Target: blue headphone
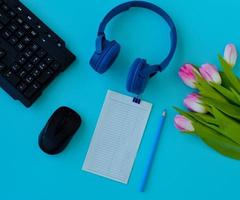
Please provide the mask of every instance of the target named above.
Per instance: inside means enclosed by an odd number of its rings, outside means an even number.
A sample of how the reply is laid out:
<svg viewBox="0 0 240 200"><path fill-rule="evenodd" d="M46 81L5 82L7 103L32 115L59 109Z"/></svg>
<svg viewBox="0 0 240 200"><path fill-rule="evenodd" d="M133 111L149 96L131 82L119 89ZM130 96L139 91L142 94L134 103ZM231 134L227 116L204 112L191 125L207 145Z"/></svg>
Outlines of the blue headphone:
<svg viewBox="0 0 240 200"><path fill-rule="evenodd" d="M160 15L166 21L170 28L171 47L168 55L160 64L156 65L149 65L145 59L137 58L133 63L131 67L128 75L127 84L127 90L138 95L142 93L146 87L148 81L150 77L154 76L158 71L163 71L167 67L171 60L175 52L177 43L177 35L176 28L172 20L168 14L164 10L157 6L151 3L142 1L130 1L117 6L110 11L104 18L99 27L96 43L96 50L91 58L90 63L94 70L101 74L107 71L113 63L117 57L120 51L120 45L115 40L111 41L107 40L104 32L106 27L110 20L119 14L123 12L128 10L133 7L139 7L148 9L153 11Z"/></svg>

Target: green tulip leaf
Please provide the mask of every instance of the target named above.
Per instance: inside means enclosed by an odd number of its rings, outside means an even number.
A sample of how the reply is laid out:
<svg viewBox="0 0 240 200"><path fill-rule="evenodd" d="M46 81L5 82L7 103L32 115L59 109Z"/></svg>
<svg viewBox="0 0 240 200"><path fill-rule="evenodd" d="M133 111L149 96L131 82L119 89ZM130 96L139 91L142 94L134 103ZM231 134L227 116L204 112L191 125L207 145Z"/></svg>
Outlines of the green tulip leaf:
<svg viewBox="0 0 240 200"><path fill-rule="evenodd" d="M231 84L231 85L235 90L236 88L236 91L240 93L240 83L238 79L233 72L231 66L229 66L229 64L224 60L222 56L219 55L218 57L222 67L223 67L224 73L226 76L228 80Z"/></svg>
<svg viewBox="0 0 240 200"><path fill-rule="evenodd" d="M236 150L231 148L231 147L226 146L215 141L204 138L201 139L209 146L221 154L225 156L229 157L233 159L240 160L240 150Z"/></svg>
<svg viewBox="0 0 240 200"><path fill-rule="evenodd" d="M175 107L173 108L180 114L185 116L186 117L191 117L189 118L194 119L201 122L202 123L204 122L217 125L217 121L216 120L213 116L206 114L197 113L193 112L187 112L182 110L182 109Z"/></svg>
<svg viewBox="0 0 240 200"><path fill-rule="evenodd" d="M231 118L226 115L225 115L220 111L217 108L213 107L212 110L214 116L217 121L218 121L219 127L220 132L225 135L225 136L230 138L237 143L240 144L240 124L238 122Z"/></svg>
<svg viewBox="0 0 240 200"><path fill-rule="evenodd" d="M219 111L220 110L229 116L234 118L240 120L240 107L232 104L219 101L204 97L201 97L201 100L206 104L211 107L212 106L216 107Z"/></svg>
<svg viewBox="0 0 240 200"><path fill-rule="evenodd" d="M197 117L204 121L204 122L215 125L219 125L218 124L216 120L212 115L208 114L197 113L193 113L195 117Z"/></svg>
<svg viewBox="0 0 240 200"><path fill-rule="evenodd" d="M230 139L226 137L214 130L200 123L193 122L193 125L195 129L197 135L209 146L218 152L224 155L234 159L240 159L240 145Z"/></svg>
<svg viewBox="0 0 240 200"><path fill-rule="evenodd" d="M232 147L234 149L239 149L240 152L240 145L234 141L227 137L221 134L215 130L212 129L208 127L203 124L196 121L192 121L194 127L197 135L198 135L202 138L206 138L210 140L215 141L219 143L221 143L229 147Z"/></svg>
<svg viewBox="0 0 240 200"><path fill-rule="evenodd" d="M232 102L238 105L240 105L240 99L237 98L235 94L233 92L226 88L222 86L215 83L211 83L211 86L214 88L225 97ZM238 97L240 98L240 96Z"/></svg>
<svg viewBox="0 0 240 200"><path fill-rule="evenodd" d="M213 123L209 123L209 122L204 120L203 118L196 115L197 114L193 112L189 112L189 115L193 117L194 119L208 127L215 130L216 131L220 133L221 133L221 130L219 128L218 121L213 117L211 121L211 122L215 122Z"/></svg>
<svg viewBox="0 0 240 200"><path fill-rule="evenodd" d="M240 94L236 92L237 91L232 88L230 88L233 93L239 102L240 102Z"/></svg>
<svg viewBox="0 0 240 200"><path fill-rule="evenodd" d="M221 100L219 101L227 102L227 101L224 97L223 95L222 95L212 87L211 86L208 82L203 79L200 75L196 74L197 79L197 83L196 86L199 90L199 92L202 96L211 98Z"/></svg>
<svg viewBox="0 0 240 200"><path fill-rule="evenodd" d="M219 72L222 80L222 86L229 89L231 86L231 84L226 76L224 72Z"/></svg>

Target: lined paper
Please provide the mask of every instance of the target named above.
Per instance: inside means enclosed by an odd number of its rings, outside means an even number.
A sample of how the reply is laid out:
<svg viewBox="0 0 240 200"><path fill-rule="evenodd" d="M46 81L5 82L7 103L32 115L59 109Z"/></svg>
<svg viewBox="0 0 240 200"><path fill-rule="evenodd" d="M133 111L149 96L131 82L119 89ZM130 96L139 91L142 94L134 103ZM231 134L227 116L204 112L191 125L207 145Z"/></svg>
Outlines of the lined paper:
<svg viewBox="0 0 240 200"><path fill-rule="evenodd" d="M151 112L152 104L143 101L139 104L132 102L133 97L126 96L109 90L107 93L96 127L82 168L83 170L127 184L134 162L150 113Z"/></svg>

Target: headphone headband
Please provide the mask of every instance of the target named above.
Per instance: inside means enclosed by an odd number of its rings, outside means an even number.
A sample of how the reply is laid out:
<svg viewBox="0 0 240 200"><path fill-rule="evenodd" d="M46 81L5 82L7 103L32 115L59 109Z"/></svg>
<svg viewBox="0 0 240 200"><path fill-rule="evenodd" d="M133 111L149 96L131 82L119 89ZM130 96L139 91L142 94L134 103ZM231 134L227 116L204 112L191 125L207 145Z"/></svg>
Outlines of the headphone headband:
<svg viewBox="0 0 240 200"><path fill-rule="evenodd" d="M101 38L105 37L105 33L104 32L107 25L111 20L112 19L119 14L130 9L131 8L136 7L145 8L151 10L159 15L166 21L169 26L171 30L170 33L171 43L171 47L168 56L158 65L152 65L148 68L147 68L145 73L154 75L157 71L163 71L167 66L171 60L175 52L177 43L177 33L175 25L172 19L171 18L164 10L157 6L151 3L143 1L131 1L119 5L111 10L104 18L99 27L98 33L98 37L102 37Z"/></svg>

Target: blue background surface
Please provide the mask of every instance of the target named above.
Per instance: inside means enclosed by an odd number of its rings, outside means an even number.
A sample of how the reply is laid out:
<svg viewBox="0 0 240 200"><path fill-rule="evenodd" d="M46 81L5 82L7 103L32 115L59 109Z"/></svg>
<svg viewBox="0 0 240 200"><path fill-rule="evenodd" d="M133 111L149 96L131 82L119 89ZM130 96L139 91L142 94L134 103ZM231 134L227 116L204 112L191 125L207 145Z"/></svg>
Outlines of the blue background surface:
<svg viewBox="0 0 240 200"><path fill-rule="evenodd" d="M152 1L166 10L174 18L179 34L179 41L176 54L169 68L162 74L158 74L149 84L143 98L154 105L131 176L129 184L125 185L82 171L81 169L107 89L111 89L126 94L125 83L128 70L134 58L139 56L147 58L150 63L155 63L167 53L169 41L167 25L154 14L145 10L135 9L120 16L114 20L108 28L108 38L117 39L122 45L122 51L114 65L107 73L101 76L94 72L89 66L88 61L93 52L97 29L100 21L106 12L119 3L125 2L120 0L103 1L95 0L88 1L68 0L23 0L24 3L66 41L69 48L77 55L78 59L71 67L57 78L30 109L26 109L17 101L12 100L4 91L0 89L0 122L1 126L0 153L1 162L0 167L0 199L5 200L47 200L56 199L60 200L69 199L113 199L117 200L130 199L170 199L189 200L216 199L221 200L239 198L240 162L223 157L209 148L197 138L179 133L174 127L173 119L176 112L172 109L173 105L182 106L182 99L192 90L183 85L177 74L180 65L186 62L193 62L197 64L208 62L217 63L216 54L222 52L226 43L233 42L240 48L240 20L239 13L240 1L234 0L223 1L215 0L203 0L197 2L193 0L173 0L169 1L157 0ZM68 105L80 113L83 119L83 124L65 151L57 156L48 156L40 151L37 141L38 135L51 113L61 105ZM138 190L141 178L160 115L162 108L168 108L169 113L146 192L141 194Z"/></svg>

